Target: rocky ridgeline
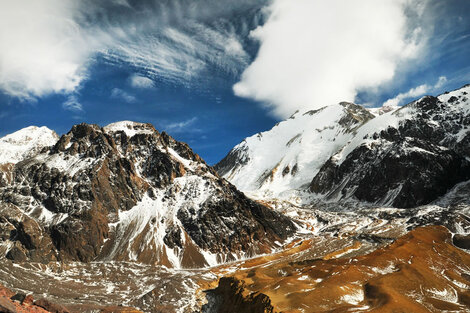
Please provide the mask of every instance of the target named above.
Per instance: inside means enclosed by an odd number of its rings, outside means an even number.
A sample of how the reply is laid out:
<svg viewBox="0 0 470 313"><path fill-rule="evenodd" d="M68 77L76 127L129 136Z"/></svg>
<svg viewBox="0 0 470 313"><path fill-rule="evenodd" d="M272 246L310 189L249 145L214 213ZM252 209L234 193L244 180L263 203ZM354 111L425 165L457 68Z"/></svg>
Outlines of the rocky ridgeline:
<svg viewBox="0 0 470 313"><path fill-rule="evenodd" d="M470 164L468 160L470 156L470 104L467 94L470 87L465 87L459 90L436 97L426 96L405 106L394 112L379 116L356 135L356 140L347 145L337 154L333 155L314 178L310 186L311 191L326 195L326 198L340 200L352 198L377 204L408 208L430 203L446 193L457 184L470 179ZM386 126L375 131L374 127L381 124Z"/></svg>
<svg viewBox="0 0 470 313"><path fill-rule="evenodd" d="M174 267L194 267L207 265L269 251L277 246L275 242L284 240L295 231L295 226L289 219L247 198L233 186L223 179L185 144L177 141L165 133L159 133L149 124L121 122L102 128L96 125L81 124L75 126L52 146L13 165L4 165L0 182L0 252L8 258L17 261L67 261L120 260L162 264Z"/></svg>

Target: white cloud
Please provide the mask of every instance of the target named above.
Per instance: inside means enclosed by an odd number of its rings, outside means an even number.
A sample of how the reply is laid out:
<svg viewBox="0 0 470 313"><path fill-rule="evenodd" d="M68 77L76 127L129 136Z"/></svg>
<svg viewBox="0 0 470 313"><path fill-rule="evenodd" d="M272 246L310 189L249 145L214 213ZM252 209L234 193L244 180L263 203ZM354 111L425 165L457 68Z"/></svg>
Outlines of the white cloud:
<svg viewBox="0 0 470 313"><path fill-rule="evenodd" d="M86 64L89 59L91 42L86 41L73 15L77 8L73 0L23 0L21 1L0 1L0 89L10 95L25 99L30 99L50 93L73 92L86 76Z"/></svg>
<svg viewBox="0 0 470 313"><path fill-rule="evenodd" d="M133 103L137 101L136 97L132 95L121 89L117 88L113 88L111 92L111 97L117 99L122 100L128 103Z"/></svg>
<svg viewBox="0 0 470 313"><path fill-rule="evenodd" d="M83 111L83 107L81 103L79 101L76 95L70 95L67 99L62 105L64 109L74 112L81 112Z"/></svg>
<svg viewBox="0 0 470 313"><path fill-rule="evenodd" d="M137 88L144 89L153 88L154 86L154 82L150 79L146 77L138 75L139 74L135 74L129 77L129 82L132 87Z"/></svg>
<svg viewBox="0 0 470 313"><path fill-rule="evenodd" d="M405 12L406 0L317 0L274 0L270 8L270 16L266 24L252 32L252 36L261 42L261 46L257 57L242 75L241 81L234 86L234 92L239 96L252 98L263 102L272 109L274 114L280 117L287 117L297 109L305 110L333 104L342 101L354 101L359 89L376 87L392 79L399 63L416 56L420 46L418 40L422 34L420 28L409 29Z"/></svg>
<svg viewBox="0 0 470 313"><path fill-rule="evenodd" d="M426 94L438 89L445 85L448 79L444 76L441 76L433 87L427 84L424 84L414 88L411 88L408 92L398 94L396 97L387 100L382 106L397 106L403 103L404 100L409 99L415 99Z"/></svg>
<svg viewBox="0 0 470 313"><path fill-rule="evenodd" d="M123 0L96 1L92 0L26 0L16 1L0 0L0 90L14 97L32 101L45 95L56 93L70 94L77 91L90 74L88 68L101 55L109 62L121 65L123 63L150 78L156 78L184 84L210 66L214 66L223 71L236 73L248 65L248 57L232 24L229 20L231 12L242 7L250 7L262 1L258 0L236 2L216 0L201 1L177 0L161 1L157 0L134 3ZM140 79L136 84L143 87L147 83Z"/></svg>
<svg viewBox="0 0 470 313"><path fill-rule="evenodd" d="M435 84L434 88L437 89L438 89L444 86L447 82L447 78L444 76L440 76L437 83Z"/></svg>

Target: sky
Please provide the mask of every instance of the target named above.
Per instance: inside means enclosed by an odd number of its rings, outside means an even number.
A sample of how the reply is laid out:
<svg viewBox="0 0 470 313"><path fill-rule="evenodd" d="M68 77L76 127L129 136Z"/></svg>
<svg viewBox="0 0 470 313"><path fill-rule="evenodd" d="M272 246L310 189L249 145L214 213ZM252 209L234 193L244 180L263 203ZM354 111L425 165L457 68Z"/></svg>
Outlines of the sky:
<svg viewBox="0 0 470 313"><path fill-rule="evenodd" d="M160 131L165 131L177 139L186 142L211 165L225 156L228 151L246 137L269 129L298 110L307 111L347 100L368 107L387 105L403 105L426 94L436 95L470 83L470 0L237 0L0 0L0 137L30 125L46 126L63 135L75 124L85 122L104 126L115 121L128 120L151 123Z"/></svg>

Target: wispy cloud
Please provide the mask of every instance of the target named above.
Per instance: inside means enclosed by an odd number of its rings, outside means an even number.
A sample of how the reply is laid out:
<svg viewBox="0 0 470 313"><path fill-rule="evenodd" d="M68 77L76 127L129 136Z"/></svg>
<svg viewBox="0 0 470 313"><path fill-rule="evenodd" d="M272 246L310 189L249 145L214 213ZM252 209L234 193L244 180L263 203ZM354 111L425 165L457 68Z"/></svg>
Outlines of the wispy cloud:
<svg viewBox="0 0 470 313"><path fill-rule="evenodd" d="M189 131L196 132L200 132L201 130L197 128L194 127L195 122L199 119L196 117L194 117L187 120L179 122L175 122L167 124L163 126L164 130L170 133L180 133Z"/></svg>
<svg viewBox="0 0 470 313"><path fill-rule="evenodd" d="M137 101L136 97L133 95L121 89L117 88L113 88L111 92L111 96L112 98L122 100L128 103L133 103Z"/></svg>
<svg viewBox="0 0 470 313"><path fill-rule="evenodd" d="M81 103L79 101L76 95L70 95L67 99L62 105L65 110L68 110L74 112L83 112L83 107Z"/></svg>
<svg viewBox="0 0 470 313"><path fill-rule="evenodd" d="M382 106L397 106L401 104L408 99L413 99L424 95L440 88L444 86L448 79L444 76L440 76L438 80L433 86L426 84L421 85L411 89L404 93L400 93L395 97L386 101Z"/></svg>
<svg viewBox="0 0 470 313"><path fill-rule="evenodd" d="M144 89L153 88L154 86L154 81L148 78L137 74L133 74L133 75L129 77L129 82L132 87L137 88Z"/></svg>
<svg viewBox="0 0 470 313"><path fill-rule="evenodd" d="M148 78L170 81L185 84L209 67L214 67L221 71L238 74L249 62L249 58L242 45L243 36L258 22L240 14L236 22L232 22L233 14L264 6L265 0L243 0L235 2L227 0L180 0L131 2L124 0L93 1L57 0L24 0L20 1L0 1L0 90L14 97L30 101L51 93L69 94L76 91L91 74L89 68L99 54L111 63L126 63ZM149 83L141 78L133 81L140 86Z"/></svg>
<svg viewBox="0 0 470 313"><path fill-rule="evenodd" d="M394 76L398 65L417 56L423 41L421 28L417 25L410 25L408 15L412 12L419 16L422 0L359 0L355 1L345 0L274 0L269 9L269 19L265 24L252 32L252 37L258 40L261 46L257 57L244 72L239 83L234 86L234 90L237 95L262 101L279 117L287 117L298 109L309 109L334 104L340 101L354 101L359 89L375 87L391 80Z"/></svg>

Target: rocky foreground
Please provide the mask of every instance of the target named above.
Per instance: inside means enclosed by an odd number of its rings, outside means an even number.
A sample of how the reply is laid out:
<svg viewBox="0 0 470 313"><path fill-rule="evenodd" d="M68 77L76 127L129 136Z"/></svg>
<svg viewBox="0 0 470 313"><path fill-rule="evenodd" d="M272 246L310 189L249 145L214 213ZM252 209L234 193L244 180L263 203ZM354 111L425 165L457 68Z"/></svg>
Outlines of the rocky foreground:
<svg viewBox="0 0 470 313"><path fill-rule="evenodd" d="M245 263L246 269L220 279L216 288L208 291L209 304L205 306L205 312L334 312L356 312L360 311L373 312L470 312L470 255L452 245L452 236L446 228L437 226L431 226L416 229L387 246L366 255L346 258L335 258L335 254L329 254L322 258L274 262L266 266L259 266L260 260L253 260Z"/></svg>

